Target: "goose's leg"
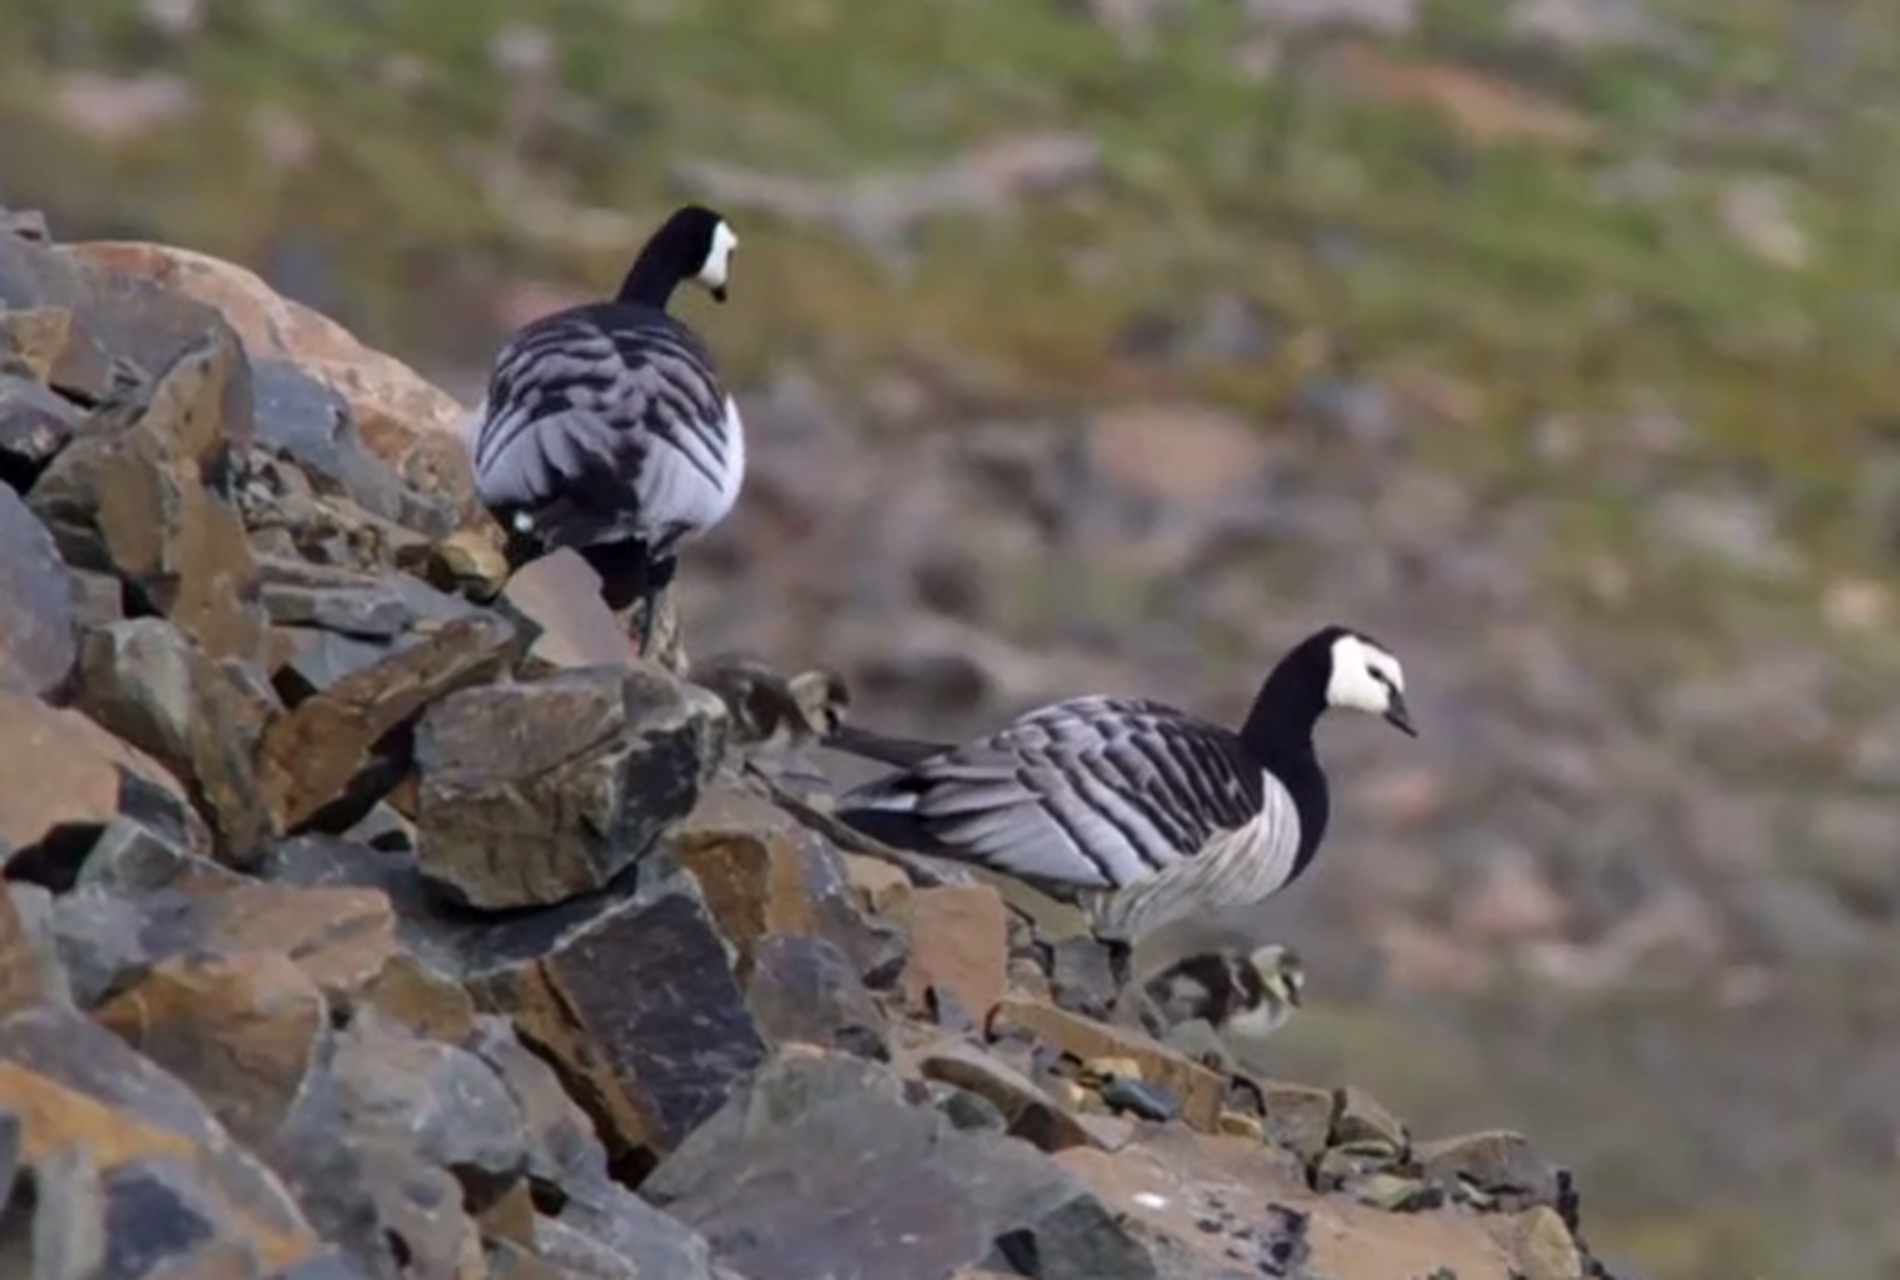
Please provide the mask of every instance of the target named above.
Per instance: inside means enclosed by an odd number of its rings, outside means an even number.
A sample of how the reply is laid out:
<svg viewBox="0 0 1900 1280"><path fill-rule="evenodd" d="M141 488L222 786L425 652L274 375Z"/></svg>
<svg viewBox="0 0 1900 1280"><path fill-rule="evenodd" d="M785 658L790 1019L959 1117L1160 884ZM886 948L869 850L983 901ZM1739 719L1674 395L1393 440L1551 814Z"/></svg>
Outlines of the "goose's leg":
<svg viewBox="0 0 1900 1280"><path fill-rule="evenodd" d="M1132 945L1121 939L1104 939L1103 944L1106 954L1112 986L1117 996L1128 988L1131 979L1132 961Z"/></svg>

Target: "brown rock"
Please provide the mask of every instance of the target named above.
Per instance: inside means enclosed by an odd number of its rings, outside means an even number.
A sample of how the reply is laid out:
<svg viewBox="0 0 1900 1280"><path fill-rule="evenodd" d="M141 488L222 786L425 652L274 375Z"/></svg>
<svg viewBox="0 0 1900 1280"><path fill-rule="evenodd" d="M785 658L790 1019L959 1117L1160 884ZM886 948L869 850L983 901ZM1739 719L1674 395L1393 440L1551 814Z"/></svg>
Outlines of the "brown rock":
<svg viewBox="0 0 1900 1280"><path fill-rule="evenodd" d="M347 1002L382 970L394 950L394 918L387 895L372 889L314 887L248 882L199 894L168 890L128 900L98 888L83 888L58 899L54 917L62 954L72 975L75 998L84 1006L92 1005L133 971L182 955L232 956L256 950L287 954L327 997Z"/></svg>
<svg viewBox="0 0 1900 1280"><path fill-rule="evenodd" d="M0 886L0 1020L14 1013L45 1003L51 994L41 969L41 955L39 946L8 890Z"/></svg>
<svg viewBox="0 0 1900 1280"><path fill-rule="evenodd" d="M943 1081L983 1097L996 1106L1007 1121L1009 1133L1051 1153L1075 1146L1095 1145L1091 1131L1031 1079L976 1046L949 1041L923 1058L920 1069L925 1078Z"/></svg>
<svg viewBox="0 0 1900 1280"><path fill-rule="evenodd" d="M251 865L277 833L261 792L259 760L264 729L281 710L269 687L245 664L212 658L169 622L146 616L89 631L80 646L79 708L116 735L158 759L184 781L210 822L222 857L231 865Z"/></svg>
<svg viewBox="0 0 1900 1280"><path fill-rule="evenodd" d="M22 1118L24 1159L35 1166L63 1147L77 1147L101 1175L110 1245L126 1248L142 1237L160 1256L196 1244L208 1232L187 1227L194 1218L222 1237L244 1242L271 1271L292 1267L315 1253L319 1243L288 1193L271 1172L242 1151L183 1086L81 1015L34 1009L0 1023L0 1109ZM170 1205L174 1211L159 1215L154 1207Z"/></svg>
<svg viewBox="0 0 1900 1280"><path fill-rule="evenodd" d="M0 482L0 601L6 602L0 610L0 687L45 697L62 688L75 661L75 615L72 579L59 557L52 536L12 490Z"/></svg>
<svg viewBox="0 0 1900 1280"><path fill-rule="evenodd" d="M1054 1161L1078 1177L1115 1212L1123 1213L1163 1242L1170 1280L1225 1280L1237 1266L1266 1274L1326 1276L1330 1280L1390 1280L1453 1273L1461 1280L1510 1280L1510 1260L1474 1215L1447 1212L1394 1214L1341 1197L1319 1197L1306 1188L1298 1163L1272 1147L1238 1138L1205 1136L1176 1126L1144 1128L1130 1145L1114 1155L1084 1148L1065 1150ZM1292 1267L1270 1255L1276 1243L1289 1255L1308 1258L1305 1266Z"/></svg>
<svg viewBox="0 0 1900 1280"><path fill-rule="evenodd" d="M189 955L167 957L92 1012L96 1019L132 1047L188 1085L238 1143L258 1148L281 1126L318 1061L318 1051L328 1027L327 1003L309 976L283 953L252 951L213 957Z"/></svg>
<svg viewBox="0 0 1900 1280"><path fill-rule="evenodd" d="M1264 1080L1259 1085L1264 1111L1263 1127L1268 1140L1308 1162L1317 1159L1328 1146L1338 1101L1334 1091L1309 1086Z"/></svg>
<svg viewBox="0 0 1900 1280"><path fill-rule="evenodd" d="M1336 1099L1332 1130L1329 1140L1332 1145L1379 1148L1401 1155L1408 1149L1409 1141L1404 1125L1374 1098L1354 1086L1346 1086Z"/></svg>
<svg viewBox="0 0 1900 1280"><path fill-rule="evenodd" d="M1504 1220L1493 1229L1500 1241L1515 1257L1524 1280L1583 1280L1586 1274L1583 1257L1571 1233L1558 1213L1548 1206L1539 1205Z"/></svg>
<svg viewBox="0 0 1900 1280"><path fill-rule="evenodd" d="M56 709L23 694L0 689L0 775L9 781L0 791L0 844L19 852L39 843L57 830L105 826L128 804L128 789L141 786L167 794L183 806L182 790L157 762L122 742L76 711Z"/></svg>
<svg viewBox="0 0 1900 1280"><path fill-rule="evenodd" d="M214 657L262 661L266 622L255 602L255 568L241 515L223 491L234 454L248 448L251 431L248 370L230 331L216 328L185 348L151 386L124 403L102 408L86 426L87 437L60 454L28 495L34 509L59 538L68 558L92 568L110 568L160 614L170 619ZM233 387L245 387L232 408ZM106 564L88 562L102 552Z"/></svg>
<svg viewBox="0 0 1900 1280"><path fill-rule="evenodd" d="M289 830L301 825L342 793L370 760L372 751L384 737L413 720L432 703L462 687L490 678L509 664L518 640L514 628L498 617L479 615L448 622L422 643L341 679L269 725L263 740L265 791L281 829Z"/></svg>
<svg viewBox="0 0 1900 1280"><path fill-rule="evenodd" d="M656 670L596 670L571 671L529 684L499 684L468 690L442 701L424 717L417 732L419 859L424 874L472 906L488 909L550 904L601 888L645 853L666 827L689 813L717 760L717 724L703 695Z"/></svg>
<svg viewBox="0 0 1900 1280"><path fill-rule="evenodd" d="M1526 1138L1510 1130L1490 1130L1418 1145L1414 1153L1426 1176L1451 1191L1472 1187L1488 1200L1503 1200L1507 1207L1557 1203L1559 1187L1558 1172L1538 1157Z"/></svg>
<svg viewBox="0 0 1900 1280"><path fill-rule="evenodd" d="M1129 1058L1139 1065L1141 1080L1169 1091L1181 1103L1183 1120L1195 1128L1207 1133L1217 1132L1224 1088L1221 1076L1131 1031L1097 1022L1047 1004L1008 998L999 1005L990 1023L992 1036L1002 1036L1020 1028L1047 1045L1084 1063L1107 1058Z"/></svg>
<svg viewBox="0 0 1900 1280"><path fill-rule="evenodd" d="M480 1008L509 1015L523 1037L542 1047L596 1117L611 1147L620 1153L643 1147L667 1151L721 1105L734 1084L764 1059L764 1047L730 970L726 950L701 902L683 892L668 892L651 901L615 902L574 920L559 934L530 922L511 940L494 944L499 953L467 983Z"/></svg>
<svg viewBox="0 0 1900 1280"><path fill-rule="evenodd" d="M19 310L0 310L0 355L13 355L32 377L42 382L50 380L53 370L67 347L72 332L72 315L68 309L56 307L42 307Z"/></svg>
<svg viewBox="0 0 1900 1280"><path fill-rule="evenodd" d="M472 474L461 438L462 406L397 360L362 345L341 326L309 308L276 294L255 274L239 266L184 249L138 242L98 242L67 246L63 252L77 262L145 277L217 309L236 329L253 358L284 359L337 392L350 406L366 443L413 486L425 492L447 493L467 505L473 496Z"/></svg>
<svg viewBox="0 0 1900 1280"><path fill-rule="evenodd" d="M460 1043L474 1032L476 1016L472 1000L461 986L411 955L400 953L390 956L381 969L359 990L357 1002L406 1027L418 1037L449 1043Z"/></svg>
<svg viewBox="0 0 1900 1280"><path fill-rule="evenodd" d="M1008 913L996 889L982 883L918 889L894 913L909 926L910 952L904 973L904 990L912 1008L924 1008L927 992L947 993L968 1017L980 1024L1004 999L1007 988L1008 940Z"/></svg>
<svg viewBox="0 0 1900 1280"><path fill-rule="evenodd" d="M843 860L833 847L766 799L749 791L714 784L705 790L693 810L663 838L662 847L671 858L694 875L723 935L738 952L737 972L742 983L748 981L754 943L766 934L824 938L845 952L858 974L880 979L894 974L905 944L901 932L886 923L867 920L854 904Z"/></svg>

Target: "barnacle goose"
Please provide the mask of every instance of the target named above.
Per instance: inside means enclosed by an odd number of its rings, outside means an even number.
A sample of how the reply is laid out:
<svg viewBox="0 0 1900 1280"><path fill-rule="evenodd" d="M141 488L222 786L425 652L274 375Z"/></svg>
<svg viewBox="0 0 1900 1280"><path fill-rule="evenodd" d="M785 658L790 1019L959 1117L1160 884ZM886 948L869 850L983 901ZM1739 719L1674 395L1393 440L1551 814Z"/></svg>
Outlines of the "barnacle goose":
<svg viewBox="0 0 1900 1280"><path fill-rule="evenodd" d="M561 547L574 547L600 574L607 603L617 612L641 602L640 646L644 654L652 642L656 598L673 577L680 545L718 523L731 511L744 478L746 455L741 418L698 335L665 310L677 285L692 280L724 302L737 237L719 213L691 204L676 211L648 241L629 270L614 300L573 307L532 321L513 335L496 358L472 442L478 494L509 535L509 558L513 568Z"/></svg>
<svg viewBox="0 0 1900 1280"><path fill-rule="evenodd" d="M887 845L968 862L1011 875L1079 905L1108 949L1118 985L1125 987L1132 944L1143 935L1168 922L1263 900L1303 874L1319 847L1329 816L1328 786L1312 742L1316 721L1330 707L1368 712L1414 736L1400 663L1386 647L1361 632L1335 625L1322 628L1298 644L1268 673L1238 734L1150 699L1084 696L1033 709L989 737L904 761L896 750L883 757L896 770L840 796L837 818ZM878 757L835 736L825 745Z"/></svg>
<svg viewBox="0 0 1900 1280"><path fill-rule="evenodd" d="M1303 961L1295 949L1272 943L1248 951L1227 947L1186 955L1143 980L1137 1014L1148 1033L1224 1070L1237 1060L1250 1067L1258 1061L1262 1043L1283 1027L1302 1003L1306 977Z"/></svg>

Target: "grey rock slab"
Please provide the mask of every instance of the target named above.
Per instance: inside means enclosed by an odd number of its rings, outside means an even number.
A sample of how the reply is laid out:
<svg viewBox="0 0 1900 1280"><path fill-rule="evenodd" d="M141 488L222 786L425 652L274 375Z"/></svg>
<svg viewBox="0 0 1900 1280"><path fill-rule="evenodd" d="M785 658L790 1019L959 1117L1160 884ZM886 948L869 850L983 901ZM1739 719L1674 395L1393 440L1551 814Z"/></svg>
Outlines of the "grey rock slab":
<svg viewBox="0 0 1900 1280"><path fill-rule="evenodd" d="M959 1130L928 1102L928 1091L878 1064L841 1056L798 1053L771 1062L662 1163L641 1189L652 1201L706 1234L719 1260L755 1280L799 1280L822 1275L871 1277L944 1275L987 1258L1002 1244L1017 1256L1033 1253L1041 1275L1142 1280L1157 1274L1145 1252L1078 1181L1027 1145L991 1132Z"/></svg>
<svg viewBox="0 0 1900 1280"><path fill-rule="evenodd" d="M14 490L0 483L0 685L44 697L60 689L73 671L77 651L75 604L71 581L51 534Z"/></svg>

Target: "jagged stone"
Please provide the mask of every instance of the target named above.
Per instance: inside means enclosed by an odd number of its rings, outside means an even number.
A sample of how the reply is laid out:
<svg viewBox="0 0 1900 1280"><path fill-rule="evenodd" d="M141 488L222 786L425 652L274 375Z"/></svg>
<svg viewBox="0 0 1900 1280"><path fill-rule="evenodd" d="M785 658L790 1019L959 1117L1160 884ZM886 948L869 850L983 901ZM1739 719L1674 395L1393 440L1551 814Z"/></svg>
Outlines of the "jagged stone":
<svg viewBox="0 0 1900 1280"><path fill-rule="evenodd" d="M909 946L904 930L886 922L870 920L854 905L846 870L836 850L761 796L716 784L703 791L695 808L663 837L663 848L672 859L694 875L723 935L738 953L737 972L742 983L749 980L756 941L767 935L822 938L845 952L857 975L875 979L895 974Z"/></svg>
<svg viewBox="0 0 1900 1280"><path fill-rule="evenodd" d="M377 664L349 673L272 722L263 737L263 774L266 794L281 830L292 830L305 823L359 779L380 742L450 693L493 676L510 664L518 643L515 630L500 618L481 615L450 621L416 646L392 653ZM388 786L395 778L380 775Z"/></svg>
<svg viewBox="0 0 1900 1280"><path fill-rule="evenodd" d="M1559 1197L1559 1172L1538 1157L1525 1137L1507 1130L1491 1130L1420 1144L1414 1153L1427 1177L1454 1193L1463 1187L1475 1188L1489 1200L1508 1209L1557 1204Z"/></svg>
<svg viewBox="0 0 1900 1280"><path fill-rule="evenodd" d="M218 955L180 954L161 959L93 1011L93 1016L133 1048L188 1085L238 1142L255 1149L267 1142L283 1123L312 1072L318 1070L328 1031L328 1003L311 978L285 955L267 950Z"/></svg>
<svg viewBox="0 0 1900 1280"><path fill-rule="evenodd" d="M561 1246L553 1252L619 1258L639 1280L703 1280L709 1264L709 1249L700 1235L655 1209L611 1179L606 1154L585 1112L567 1095L553 1069L523 1046L506 1018L482 1017L465 1045L492 1068L512 1092L527 1125L528 1174L537 1182L559 1192L559 1212L536 1225L535 1243L545 1248L552 1241Z"/></svg>
<svg viewBox="0 0 1900 1280"><path fill-rule="evenodd" d="M53 531L67 559L85 568L112 570L153 611L171 620L213 657L263 663L267 622L255 601L255 566L238 509L228 494L229 478L248 444L251 428L248 373L241 350L228 330L210 330L184 348L151 384L123 403L99 409L83 427L84 437L60 453L29 493L30 504Z"/></svg>
<svg viewBox="0 0 1900 1280"><path fill-rule="evenodd" d="M1304 1161L1316 1160L1326 1148L1332 1131L1338 1100L1333 1091L1278 1081L1262 1081L1259 1086L1264 1110L1263 1125L1267 1138L1276 1145L1296 1154Z"/></svg>
<svg viewBox="0 0 1900 1280"><path fill-rule="evenodd" d="M622 671L593 669L562 674L529 684L502 684L467 690L432 707L417 729L419 860L424 874L472 906L491 909L555 903L602 887L644 854L665 828L689 813L718 758L717 725L697 692L655 670Z"/></svg>
<svg viewBox="0 0 1900 1280"><path fill-rule="evenodd" d="M46 1156L64 1150L76 1153L96 1171L102 1203L100 1226L88 1235L103 1242L110 1276L141 1274L125 1262L143 1255L150 1261L189 1254L213 1239L243 1243L269 1271L285 1269L311 1258L320 1243L289 1194L268 1168L243 1151L185 1087L92 1022L77 1013L35 1009L0 1022L0 1111L12 1112L23 1121L23 1146L36 1177ZM84 1196L62 1196L63 1212L72 1212Z"/></svg>
<svg viewBox="0 0 1900 1280"><path fill-rule="evenodd" d="M80 647L78 705L94 720L163 763L186 784L211 824L223 860L242 867L253 864L276 833L260 785L261 744L266 727L282 710L272 690L253 669L238 661L214 659L179 629L163 619L147 616L88 631Z"/></svg>
<svg viewBox="0 0 1900 1280"><path fill-rule="evenodd" d="M76 623L71 580L49 532L10 488L0 482L0 602L0 686L42 697L55 693L67 682L76 658Z"/></svg>
<svg viewBox="0 0 1900 1280"><path fill-rule="evenodd" d="M509 1014L522 1035L547 1051L591 1109L616 1155L644 1147L668 1152L723 1103L734 1085L764 1059L764 1045L732 975L726 949L700 900L674 889L650 899L628 898L550 924L532 920L486 940L486 960L470 962L469 988L482 1009Z"/></svg>
<svg viewBox="0 0 1900 1280"><path fill-rule="evenodd" d="M83 411L36 380L0 371L0 484L9 484L22 491L30 488L34 480L75 435L84 416Z"/></svg>
<svg viewBox="0 0 1900 1280"><path fill-rule="evenodd" d="M14 1013L48 1003L53 995L42 968L39 946L10 892L0 886L0 1020Z"/></svg>
<svg viewBox="0 0 1900 1280"><path fill-rule="evenodd" d="M763 1037L776 1044L799 1042L887 1061L890 1057L884 1015L843 950L823 938L769 933L755 941L752 971L746 982L746 1002Z"/></svg>
<svg viewBox="0 0 1900 1280"><path fill-rule="evenodd" d="M785 1280L822 1274L939 1275L982 1261L1004 1242L1016 1256L1034 1259L1034 1274L1106 1280L1157 1276L1153 1261L1096 1200L1029 1146L993 1132L960 1130L890 1069L855 1058L798 1052L767 1065L652 1174L642 1191L675 1216L705 1231L719 1259L754 1280Z"/></svg>
<svg viewBox="0 0 1900 1280"><path fill-rule="evenodd" d="M9 781L0 791L0 842L13 848L7 863L9 872L63 889L72 883L86 854L101 832L119 816L150 820L163 828L181 827L191 848L209 848L210 838L182 795L182 788L156 760L118 740L87 717L72 709L57 709L22 693L0 689L0 775Z"/></svg>
<svg viewBox="0 0 1900 1280"><path fill-rule="evenodd" d="M183 954L227 955L256 950L286 953L329 996L348 1000L382 969L394 947L394 921L388 898L376 890L243 882L214 892L184 892L172 889L128 899L92 885L61 897L55 906L54 925L62 958L72 978L75 999L90 1008L130 973Z"/></svg>
<svg viewBox="0 0 1900 1280"><path fill-rule="evenodd" d="M1398 1157L1409 1149L1409 1137L1403 1124L1375 1099L1356 1087L1349 1086L1340 1091L1335 1101L1332 1126L1328 1141L1331 1145L1381 1148Z"/></svg>

